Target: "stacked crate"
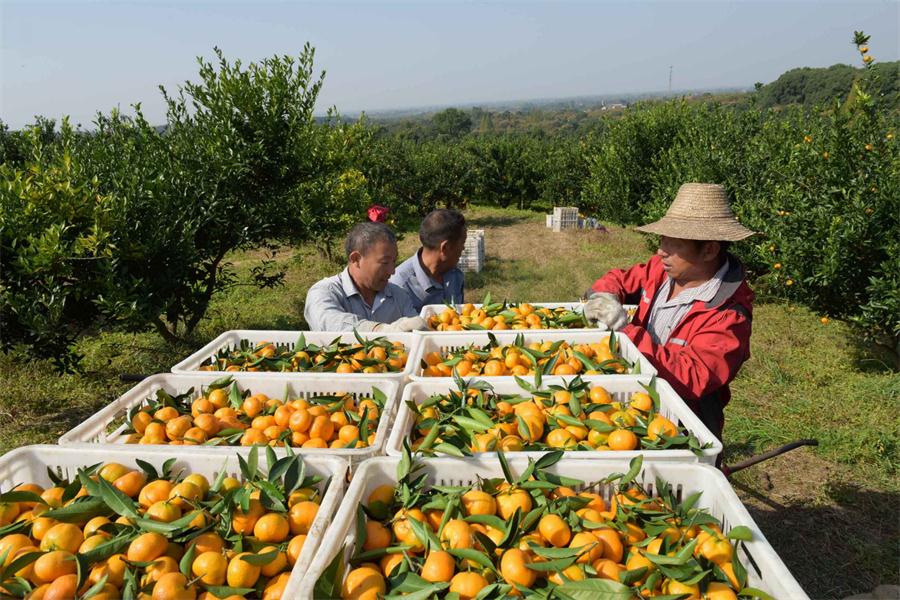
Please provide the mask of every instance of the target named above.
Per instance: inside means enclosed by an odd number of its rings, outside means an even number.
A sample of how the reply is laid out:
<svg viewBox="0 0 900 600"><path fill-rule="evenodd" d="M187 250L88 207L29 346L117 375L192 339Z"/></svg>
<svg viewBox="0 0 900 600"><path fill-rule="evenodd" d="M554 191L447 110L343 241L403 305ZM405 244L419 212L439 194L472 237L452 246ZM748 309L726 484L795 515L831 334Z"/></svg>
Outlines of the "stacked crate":
<svg viewBox="0 0 900 600"><path fill-rule="evenodd" d="M485 251L484 230L469 230L465 246L458 265L461 270L472 272L479 272L484 268L485 258Z"/></svg>
<svg viewBox="0 0 900 600"><path fill-rule="evenodd" d="M578 228L578 224L579 220L577 207L554 207L552 222L552 231L559 232L563 230Z"/></svg>

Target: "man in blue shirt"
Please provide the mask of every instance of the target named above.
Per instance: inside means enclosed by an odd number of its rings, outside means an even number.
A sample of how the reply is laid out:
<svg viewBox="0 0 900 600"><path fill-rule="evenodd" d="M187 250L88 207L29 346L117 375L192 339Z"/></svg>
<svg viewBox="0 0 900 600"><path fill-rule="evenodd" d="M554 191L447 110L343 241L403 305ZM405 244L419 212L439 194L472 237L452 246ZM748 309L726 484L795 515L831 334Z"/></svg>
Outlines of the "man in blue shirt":
<svg viewBox="0 0 900 600"><path fill-rule="evenodd" d="M464 302L464 275L457 266L465 245L467 234L465 218L458 211L446 209L437 209L428 214L421 223L419 235L422 246L414 255L402 263L396 270L390 281L405 290L409 295L418 313L424 305L450 303L460 304Z"/></svg>
<svg viewBox="0 0 900 600"><path fill-rule="evenodd" d="M304 311L304 315L311 331L349 331L355 329L361 331L411 331L428 328L425 321L417 316L418 312L409 295L404 289L388 281L394 272L398 253L395 235L388 226L382 223L367 222L354 225L344 242L349 264L340 274L319 281L308 290Z"/></svg>

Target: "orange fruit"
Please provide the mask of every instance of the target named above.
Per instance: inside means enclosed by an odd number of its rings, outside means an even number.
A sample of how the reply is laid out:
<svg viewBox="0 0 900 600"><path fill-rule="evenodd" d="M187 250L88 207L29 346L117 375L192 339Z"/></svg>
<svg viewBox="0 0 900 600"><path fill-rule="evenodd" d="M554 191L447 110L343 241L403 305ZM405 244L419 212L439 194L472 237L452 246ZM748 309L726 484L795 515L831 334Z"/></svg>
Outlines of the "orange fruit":
<svg viewBox="0 0 900 600"><path fill-rule="evenodd" d="M182 512L181 508L170 501L164 500L151 505L146 511L144 516L153 520L165 523L169 523L178 519L182 516Z"/></svg>
<svg viewBox="0 0 900 600"><path fill-rule="evenodd" d="M136 498L146 482L146 474L142 471L135 470L125 474L116 479L111 485L126 495L132 498Z"/></svg>
<svg viewBox="0 0 900 600"><path fill-rule="evenodd" d="M565 547L569 542L572 536L570 527L560 516L553 514L546 514L540 520L538 526L538 530L542 537L554 546L558 548Z"/></svg>
<svg viewBox="0 0 900 600"><path fill-rule="evenodd" d="M379 563L382 573L385 577L389 577L393 570L403 562L404 558L402 553L395 553L393 554L387 554L383 556Z"/></svg>
<svg viewBox="0 0 900 600"><path fill-rule="evenodd" d="M207 585L220 586L225 584L228 562L224 555L219 552L208 551L197 555L192 564L191 571L194 577L198 577L202 583Z"/></svg>
<svg viewBox="0 0 900 600"><path fill-rule="evenodd" d="M532 562L529 554L517 548L512 548L504 551L500 563L500 573L504 580L518 590L531 588L536 580L537 572L525 566L527 563Z"/></svg>
<svg viewBox="0 0 900 600"><path fill-rule="evenodd" d="M647 436L650 440L654 440L658 439L660 435L664 435L668 437L673 437L679 434L677 428L670 420L659 414L651 420L647 427Z"/></svg>
<svg viewBox="0 0 900 600"><path fill-rule="evenodd" d="M287 548L287 553L288 565L293 566L297 561L301 553L306 540L307 535L301 534L292 537Z"/></svg>
<svg viewBox="0 0 900 600"><path fill-rule="evenodd" d="M190 502L202 500L203 496L203 491L199 486L191 481L184 480L173 487L170 492L168 499L171 503L183 509L190 509Z"/></svg>
<svg viewBox="0 0 900 600"><path fill-rule="evenodd" d="M216 532L205 532L198 535L187 543L186 549L192 546L196 546L195 555L201 554L205 552L214 552L221 553L224 549L224 541Z"/></svg>
<svg viewBox="0 0 900 600"><path fill-rule="evenodd" d="M48 530L41 541L40 548L43 551L63 550L71 553L75 553L84 540L83 533L79 527L70 523L58 523Z"/></svg>
<svg viewBox="0 0 900 600"><path fill-rule="evenodd" d="M56 550L45 554L39 557L34 563L33 572L35 579L39 582L51 582L66 575L77 573L77 565L75 561L75 556L71 552Z"/></svg>
<svg viewBox="0 0 900 600"><path fill-rule="evenodd" d="M126 553L127 560L134 562L148 562L156 559L165 554L169 544L167 539L161 534L154 532L147 532L134 539L130 544Z"/></svg>
<svg viewBox="0 0 900 600"><path fill-rule="evenodd" d="M387 548L391 542L391 532L380 522L369 519L367 519L365 525L365 540L362 548L367 551L384 548Z"/></svg>
<svg viewBox="0 0 900 600"><path fill-rule="evenodd" d="M173 486L171 482L163 479L159 479L148 483L142 488L139 494L138 499L139 505L145 509L158 502L168 499L170 493Z"/></svg>
<svg viewBox="0 0 900 600"><path fill-rule="evenodd" d="M152 600L196 600L196 588L193 586L187 588L187 578L179 572L172 572L162 575L153 587Z"/></svg>
<svg viewBox="0 0 900 600"><path fill-rule="evenodd" d="M261 575L265 577L273 577L284 571L288 566L288 559L285 552L279 551L271 561L261 566ZM278 546L264 546L259 552L260 555L268 554L272 552L278 551Z"/></svg>
<svg viewBox="0 0 900 600"><path fill-rule="evenodd" d="M239 506L234 511L232 519L232 527L236 533L244 535L251 535L258 519L263 516L265 510L258 499L252 498L249 503L248 511L245 514Z"/></svg>
<svg viewBox="0 0 900 600"><path fill-rule="evenodd" d="M386 583L381 573L373 567L369 566L361 566L350 571L344 580L341 591L341 595L344 600L375 600L386 592Z"/></svg>
<svg viewBox="0 0 900 600"><path fill-rule="evenodd" d="M150 583L155 583L164 575L168 573L179 572L179 564L172 556L164 555L153 561L146 569L142 580L142 584L146 585Z"/></svg>
<svg viewBox="0 0 900 600"><path fill-rule="evenodd" d="M586 579L586 575L583 569L577 565L571 565L567 567L560 572L553 572L548 579L549 581L558 585L565 584L566 580L577 581Z"/></svg>
<svg viewBox="0 0 900 600"><path fill-rule="evenodd" d="M497 509L497 515L502 519L507 520L511 518L517 509L521 512L522 516L532 509L533 505L532 496L524 489L507 487L508 488L500 492L495 498Z"/></svg>
<svg viewBox="0 0 900 600"><path fill-rule="evenodd" d="M473 600L483 588L487 587L489 584L485 577L479 573L473 572L459 572L452 578L450 583L449 592L459 594L461 600Z"/></svg>
<svg viewBox="0 0 900 600"><path fill-rule="evenodd" d="M302 501L291 507L288 516L288 521L290 529L290 533L294 535L303 534L308 534L318 512L319 505L314 502L308 501Z"/></svg>
<svg viewBox="0 0 900 600"><path fill-rule="evenodd" d="M579 532L574 534L569 544L569 548L579 548L583 554L577 558L577 563L584 564L590 564L602 558L604 550L603 542L599 542L595 536L588 532Z"/></svg>
<svg viewBox="0 0 900 600"><path fill-rule="evenodd" d="M624 567L616 562L606 558L595 561L592 565L596 572L598 577L602 579L609 579L615 581L619 581L619 575L626 570Z"/></svg>
<svg viewBox="0 0 900 600"><path fill-rule="evenodd" d="M228 586L233 587L254 587L261 573L261 568L242 559L251 553L243 552L233 557L228 564L226 576Z"/></svg>
<svg viewBox="0 0 900 600"><path fill-rule="evenodd" d="M607 444L611 450L620 451L627 451L637 449L639 445L639 440L635 434L629 430L625 429L617 429L610 433L607 440Z"/></svg>
<svg viewBox="0 0 900 600"><path fill-rule="evenodd" d="M421 570L421 577L430 582L449 582L455 573L456 565L455 560L448 552L437 550L429 553Z"/></svg>
<svg viewBox="0 0 900 600"><path fill-rule="evenodd" d="M43 600L70 600L75 597L77 591L78 579L77 574L67 574L53 580L44 593Z"/></svg>
<svg viewBox="0 0 900 600"><path fill-rule="evenodd" d="M283 515L275 513L268 513L259 518L254 526L254 535L259 541L267 543L279 543L285 540L290 532L290 526L287 518ZM297 533L308 533L306 531Z"/></svg>
<svg viewBox="0 0 900 600"><path fill-rule="evenodd" d="M467 516L476 515L492 515L496 514L496 501L491 495L479 490L471 490L462 495L462 502L464 510Z"/></svg>

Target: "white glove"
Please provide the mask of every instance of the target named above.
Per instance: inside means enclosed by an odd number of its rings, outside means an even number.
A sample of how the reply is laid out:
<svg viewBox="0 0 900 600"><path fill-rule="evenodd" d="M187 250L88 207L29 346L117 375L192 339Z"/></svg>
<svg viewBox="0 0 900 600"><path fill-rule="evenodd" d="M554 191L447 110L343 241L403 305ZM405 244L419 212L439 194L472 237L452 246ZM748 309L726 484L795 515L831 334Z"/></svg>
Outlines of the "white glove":
<svg viewBox="0 0 900 600"><path fill-rule="evenodd" d="M409 332L419 330L425 330L428 328L427 323L422 317L407 317L401 318L391 323L381 323L375 326L374 331L383 332Z"/></svg>
<svg viewBox="0 0 900 600"><path fill-rule="evenodd" d="M588 299L583 308L584 315L590 322L599 325L603 325L610 330L618 330L624 327L627 323L627 314L617 297L609 293L594 293Z"/></svg>

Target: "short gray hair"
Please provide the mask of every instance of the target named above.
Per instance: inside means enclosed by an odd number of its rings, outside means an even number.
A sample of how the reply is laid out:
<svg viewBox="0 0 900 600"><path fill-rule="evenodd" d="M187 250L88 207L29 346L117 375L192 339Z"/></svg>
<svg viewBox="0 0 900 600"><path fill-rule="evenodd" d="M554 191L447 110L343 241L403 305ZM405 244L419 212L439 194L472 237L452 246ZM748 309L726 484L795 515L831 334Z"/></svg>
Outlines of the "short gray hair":
<svg viewBox="0 0 900 600"><path fill-rule="evenodd" d="M396 236L392 230L384 223L376 222L363 222L355 225L347 235L345 242L345 251L348 259L352 252L357 251L364 255L379 241L396 244Z"/></svg>

